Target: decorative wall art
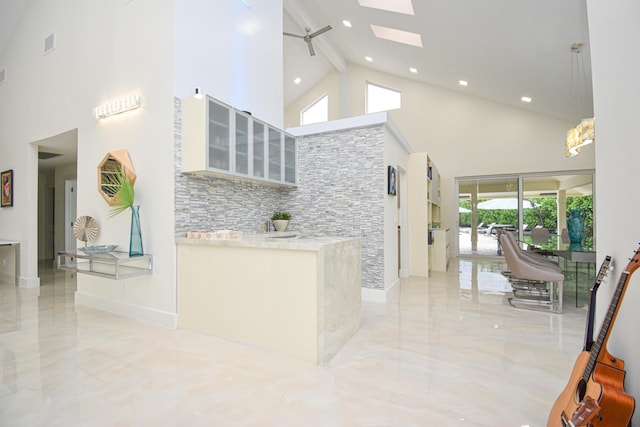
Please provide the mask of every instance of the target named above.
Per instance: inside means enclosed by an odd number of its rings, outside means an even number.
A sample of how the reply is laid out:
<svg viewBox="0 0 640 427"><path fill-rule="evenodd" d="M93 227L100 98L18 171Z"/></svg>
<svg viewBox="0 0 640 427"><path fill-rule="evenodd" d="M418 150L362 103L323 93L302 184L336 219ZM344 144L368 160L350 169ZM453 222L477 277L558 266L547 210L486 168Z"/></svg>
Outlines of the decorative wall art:
<svg viewBox="0 0 640 427"><path fill-rule="evenodd" d="M397 175L396 177L397 172L395 168L392 166L388 166L388 194L391 195L396 195L396 189Z"/></svg>
<svg viewBox="0 0 640 427"><path fill-rule="evenodd" d="M13 206L13 170L3 171L0 175L0 180L2 184L2 193L1 198L0 207L8 207Z"/></svg>

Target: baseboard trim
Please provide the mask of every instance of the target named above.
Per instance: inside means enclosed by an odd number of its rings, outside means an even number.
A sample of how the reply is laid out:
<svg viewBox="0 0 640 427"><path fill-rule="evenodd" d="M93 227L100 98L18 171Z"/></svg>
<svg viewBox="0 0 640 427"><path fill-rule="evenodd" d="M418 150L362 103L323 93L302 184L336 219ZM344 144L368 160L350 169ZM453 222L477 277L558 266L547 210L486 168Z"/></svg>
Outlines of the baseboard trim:
<svg viewBox="0 0 640 427"><path fill-rule="evenodd" d="M25 277L21 276L19 279L19 287L24 288L36 288L40 287L40 278L38 277Z"/></svg>
<svg viewBox="0 0 640 427"><path fill-rule="evenodd" d="M378 289L362 287L362 300L365 301L371 302L386 303L389 299L392 294L397 291L400 279L396 279L388 288L384 289Z"/></svg>
<svg viewBox="0 0 640 427"><path fill-rule="evenodd" d="M130 319L149 323L172 329L177 329L177 313L170 313L152 309L106 298L76 291L75 296L75 303L81 305L97 309L125 317Z"/></svg>

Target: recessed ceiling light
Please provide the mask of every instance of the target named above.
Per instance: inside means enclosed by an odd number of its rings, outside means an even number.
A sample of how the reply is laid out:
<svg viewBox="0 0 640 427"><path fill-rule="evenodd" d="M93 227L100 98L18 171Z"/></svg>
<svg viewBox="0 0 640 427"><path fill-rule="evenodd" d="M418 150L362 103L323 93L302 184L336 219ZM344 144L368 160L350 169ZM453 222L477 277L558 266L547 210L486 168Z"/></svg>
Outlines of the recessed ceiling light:
<svg viewBox="0 0 640 427"><path fill-rule="evenodd" d="M343 20L342 22L345 27L351 28L352 26L351 22L347 20Z"/></svg>
<svg viewBox="0 0 640 427"><path fill-rule="evenodd" d="M368 62L372 62L374 60L369 56L365 56L365 60Z"/></svg>
<svg viewBox="0 0 640 427"><path fill-rule="evenodd" d="M465 80L459 80L459 85L467 87L465 86L468 86L468 82Z"/></svg>
<svg viewBox="0 0 640 427"><path fill-rule="evenodd" d="M412 0L357 0L360 6L373 8L388 11L406 14L410 15L414 15Z"/></svg>
<svg viewBox="0 0 640 427"><path fill-rule="evenodd" d="M296 77L294 80L294 83L297 84L301 83L301 79L300 77Z"/></svg>
<svg viewBox="0 0 640 427"><path fill-rule="evenodd" d="M423 47L420 33L419 34L405 31L391 28L374 25L371 25L371 29L376 37L396 42L410 45L418 47Z"/></svg>
<svg viewBox="0 0 640 427"><path fill-rule="evenodd" d="M416 73L419 71L416 68L412 67L410 67L409 70L411 73Z"/></svg>
<svg viewBox="0 0 640 427"><path fill-rule="evenodd" d="M532 99L531 97L523 96L522 98L521 96L521 101L526 102L524 103L529 103L533 100Z"/></svg>

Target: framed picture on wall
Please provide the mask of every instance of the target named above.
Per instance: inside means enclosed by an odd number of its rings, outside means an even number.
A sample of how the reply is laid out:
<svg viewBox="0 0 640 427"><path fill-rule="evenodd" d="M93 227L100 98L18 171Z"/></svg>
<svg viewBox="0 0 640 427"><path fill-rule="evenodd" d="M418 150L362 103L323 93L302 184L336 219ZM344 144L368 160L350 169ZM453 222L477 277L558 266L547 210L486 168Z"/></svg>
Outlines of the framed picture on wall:
<svg viewBox="0 0 640 427"><path fill-rule="evenodd" d="M2 184L2 191L0 207L8 207L13 206L13 170L3 171L0 175L0 180Z"/></svg>
<svg viewBox="0 0 640 427"><path fill-rule="evenodd" d="M388 166L388 194L391 195L396 195L397 172L395 168L392 166Z"/></svg>

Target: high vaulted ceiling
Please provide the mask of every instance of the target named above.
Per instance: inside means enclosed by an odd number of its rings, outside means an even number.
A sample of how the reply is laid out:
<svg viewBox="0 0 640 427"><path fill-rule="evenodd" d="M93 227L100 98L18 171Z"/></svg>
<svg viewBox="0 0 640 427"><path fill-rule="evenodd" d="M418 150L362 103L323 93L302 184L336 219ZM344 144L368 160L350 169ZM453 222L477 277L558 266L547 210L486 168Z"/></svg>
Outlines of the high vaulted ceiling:
<svg viewBox="0 0 640 427"><path fill-rule="evenodd" d="M413 0L414 16L363 7L356 0L284 0L284 31L303 35L305 26L314 31L329 24L334 28L313 40L317 54L312 57L302 39L284 37L284 62L285 106L295 100L333 70L345 71L351 63L535 112L570 122L592 115L590 61L586 5L584 0ZM4 49L28 0L3 0L0 4L0 53ZM384 26L420 34L424 48L418 48L376 38L370 25ZM580 80L572 67L576 61L569 48L576 42L586 43L580 56L587 88L577 93L576 84ZM534 100L527 105L520 100L522 96L529 96ZM353 24L348 29L341 23L345 18ZM462 79L469 82L467 87L461 87L457 82ZM301 79L300 85L292 82L297 76ZM414 66L418 71L415 75L408 70ZM365 56L374 60L367 63Z"/></svg>
<svg viewBox="0 0 640 427"><path fill-rule="evenodd" d="M284 63L285 105L297 99L331 70L343 71L351 63L486 99L571 122L593 115L586 0L413 0L414 16L359 6L358 0L284 0L285 15L283 31L304 34L304 27L310 27L312 32L329 24L334 28L314 39L313 43L317 54L311 57L302 39L284 37ZM423 48L415 47L375 38L370 25L383 26L421 34ZM579 41L585 44L579 57L571 53L571 45ZM522 96L532 97L532 102L527 104L521 101ZM351 21L351 29L341 24L344 19ZM459 80L468 80L468 87L459 86ZM409 72L410 66L418 69L416 74ZM292 82L297 76L302 80L297 85ZM367 63L365 56L371 57L373 61ZM578 93L577 84L584 88Z"/></svg>

